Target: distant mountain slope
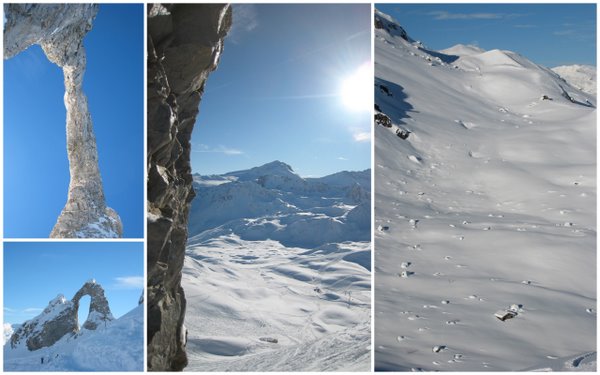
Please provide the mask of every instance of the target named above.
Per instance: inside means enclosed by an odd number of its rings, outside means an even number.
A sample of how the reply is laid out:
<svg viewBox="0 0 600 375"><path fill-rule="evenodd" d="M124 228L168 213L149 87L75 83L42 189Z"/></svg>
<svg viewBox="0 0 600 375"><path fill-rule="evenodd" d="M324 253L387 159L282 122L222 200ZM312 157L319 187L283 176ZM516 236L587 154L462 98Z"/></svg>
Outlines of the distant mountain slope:
<svg viewBox="0 0 600 375"><path fill-rule="evenodd" d="M377 110L375 136L375 313L375 370L476 371L510 371L528 368L566 368L565 361L572 358L570 369L595 367L595 359L574 360L597 350L596 346L596 98L560 78L556 73L514 52L459 46L435 52L410 38L410 30L405 30L389 16L376 11L375 20L387 26L375 30L375 101ZM503 322L493 315L512 306L518 315Z"/></svg>
<svg viewBox="0 0 600 375"><path fill-rule="evenodd" d="M597 91L596 67L587 65L570 65L566 66L560 66L551 69L572 85L591 95L596 95Z"/></svg>
<svg viewBox="0 0 600 375"><path fill-rule="evenodd" d="M364 208L370 205L370 170L359 172L342 172L320 178L303 178L294 173L290 166L278 161L247 170L238 171L216 176L206 176L194 175L194 187L197 195L192 204L189 229L192 243L208 238L215 237L217 233L237 233L242 239L251 240L275 239L286 245L310 248L329 242L352 241L368 241L370 237L370 212Z"/></svg>

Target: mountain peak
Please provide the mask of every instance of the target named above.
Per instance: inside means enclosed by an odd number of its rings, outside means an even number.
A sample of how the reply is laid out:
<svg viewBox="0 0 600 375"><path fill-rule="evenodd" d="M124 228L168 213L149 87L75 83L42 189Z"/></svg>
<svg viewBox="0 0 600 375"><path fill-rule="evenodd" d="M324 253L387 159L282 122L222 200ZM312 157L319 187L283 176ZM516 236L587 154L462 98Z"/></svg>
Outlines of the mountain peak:
<svg viewBox="0 0 600 375"><path fill-rule="evenodd" d="M402 26L392 17L376 9L375 10L375 16L374 20L375 24L375 29L381 29L386 30L389 35L393 36L398 36L408 42L414 42L408 35Z"/></svg>
<svg viewBox="0 0 600 375"><path fill-rule="evenodd" d="M290 173L294 173L292 167L288 164L285 163L278 160L274 161L255 168L259 169L272 170L277 171L281 171Z"/></svg>
<svg viewBox="0 0 600 375"><path fill-rule="evenodd" d="M275 160L275 161L267 163L263 165L245 170L241 170L228 173L221 176L230 177L235 177L239 181L245 181L254 180L260 177L265 176L274 176L299 177L293 170L291 166L281 161Z"/></svg>
<svg viewBox="0 0 600 375"><path fill-rule="evenodd" d="M485 52L485 50L475 45L466 44L457 44L449 48L438 51L448 55L465 56L469 56L479 54Z"/></svg>

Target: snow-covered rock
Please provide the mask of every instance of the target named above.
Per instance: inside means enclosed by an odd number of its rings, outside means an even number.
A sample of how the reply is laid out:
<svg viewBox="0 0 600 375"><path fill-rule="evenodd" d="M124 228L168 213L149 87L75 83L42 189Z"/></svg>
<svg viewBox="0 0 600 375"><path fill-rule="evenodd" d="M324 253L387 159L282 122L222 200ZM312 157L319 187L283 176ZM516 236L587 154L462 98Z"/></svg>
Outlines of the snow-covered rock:
<svg viewBox="0 0 600 375"><path fill-rule="evenodd" d="M35 351L45 347L50 347L65 336L73 336L80 331L78 320L79 301L85 295L90 295L90 304L88 316L82 327L86 330L94 330L114 319L110 310L108 302L104 294L104 289L92 279L86 282L77 292L71 300L67 300L64 295L60 294L49 302L47 307L37 316L21 325L12 335L10 339L10 347L14 349L25 348L30 351Z"/></svg>

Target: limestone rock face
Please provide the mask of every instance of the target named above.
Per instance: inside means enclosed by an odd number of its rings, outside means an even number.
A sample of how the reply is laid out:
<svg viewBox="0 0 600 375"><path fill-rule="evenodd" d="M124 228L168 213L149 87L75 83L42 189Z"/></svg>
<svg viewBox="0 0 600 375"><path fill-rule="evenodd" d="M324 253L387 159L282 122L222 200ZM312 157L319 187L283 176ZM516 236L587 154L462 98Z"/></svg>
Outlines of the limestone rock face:
<svg viewBox="0 0 600 375"><path fill-rule="evenodd" d="M228 4L148 4L148 78L147 83L148 101L147 105L148 133L148 262L148 369L152 371L182 370L187 364L185 349L186 332L183 326L186 300L181 285L181 272L184 261L190 203L194 196L190 163L190 139L207 76L216 68L223 46L223 40L231 25L231 10Z"/></svg>
<svg viewBox="0 0 600 375"><path fill-rule="evenodd" d="M114 238L122 236L122 226L118 213L106 206L101 178L98 166L98 157L95 137L86 97L81 88L86 65L86 54L83 45L83 38L92 27L92 23L98 10L98 6L93 4L5 4L4 59L12 57L34 44L40 45L49 60L63 69L65 90L67 151L70 169L70 181L67 201L50 235L51 238Z"/></svg>
<svg viewBox="0 0 600 375"><path fill-rule="evenodd" d="M40 315L26 322L14 332L10 339L10 344L13 349L24 343L30 351L51 346L67 334L73 335L79 333L78 318L79 301L85 295L89 295L91 300L88 318L81 328L90 330L94 330L101 324L114 320L102 287L91 279L83 285L70 302L63 295L59 295L50 302Z"/></svg>

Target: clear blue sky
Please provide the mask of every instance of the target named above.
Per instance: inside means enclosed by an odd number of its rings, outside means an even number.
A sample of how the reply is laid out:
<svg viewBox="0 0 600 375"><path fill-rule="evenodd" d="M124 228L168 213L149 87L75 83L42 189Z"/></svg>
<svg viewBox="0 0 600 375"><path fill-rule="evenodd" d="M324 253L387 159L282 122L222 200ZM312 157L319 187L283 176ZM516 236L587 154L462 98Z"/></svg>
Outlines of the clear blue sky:
<svg viewBox="0 0 600 375"><path fill-rule="evenodd" d="M67 199L69 177L66 147L66 113L63 101L64 85L61 69L48 61L39 46L34 46L4 63L4 237L47 238ZM91 30L84 39L87 55L87 68L84 78L84 90L87 96L98 145L100 169L104 184L107 204L118 212L123 222L124 237L143 238L143 194L144 190L143 117L143 70L145 59L143 52L143 5L102 4Z"/></svg>
<svg viewBox="0 0 600 375"><path fill-rule="evenodd" d="M376 4L376 8L394 17L405 29L412 38L423 42L427 47L437 50L447 48L457 44L474 44L486 50L495 49L504 49L520 53L534 62L549 67L573 64L596 65L596 4Z"/></svg>
<svg viewBox="0 0 600 375"><path fill-rule="evenodd" d="M21 323L36 316L47 306L48 302L61 293L70 300L86 281L93 278L103 286L113 315L119 317L136 307L144 286L143 251L143 242L79 242L5 242L4 247L4 323ZM90 297L81 298L79 317L81 321L86 321Z"/></svg>
<svg viewBox="0 0 600 375"><path fill-rule="evenodd" d="M195 173L208 174L221 173L253 167L276 160L288 163L302 176L321 176L343 170L362 170L370 167L370 127L372 103L372 76L359 91L367 97L364 110L354 110L343 104L342 84L362 65L370 62L371 20L369 4L318 4L248 5L235 4L234 9L233 29L226 40L219 68L209 76L193 136L192 168Z"/></svg>

